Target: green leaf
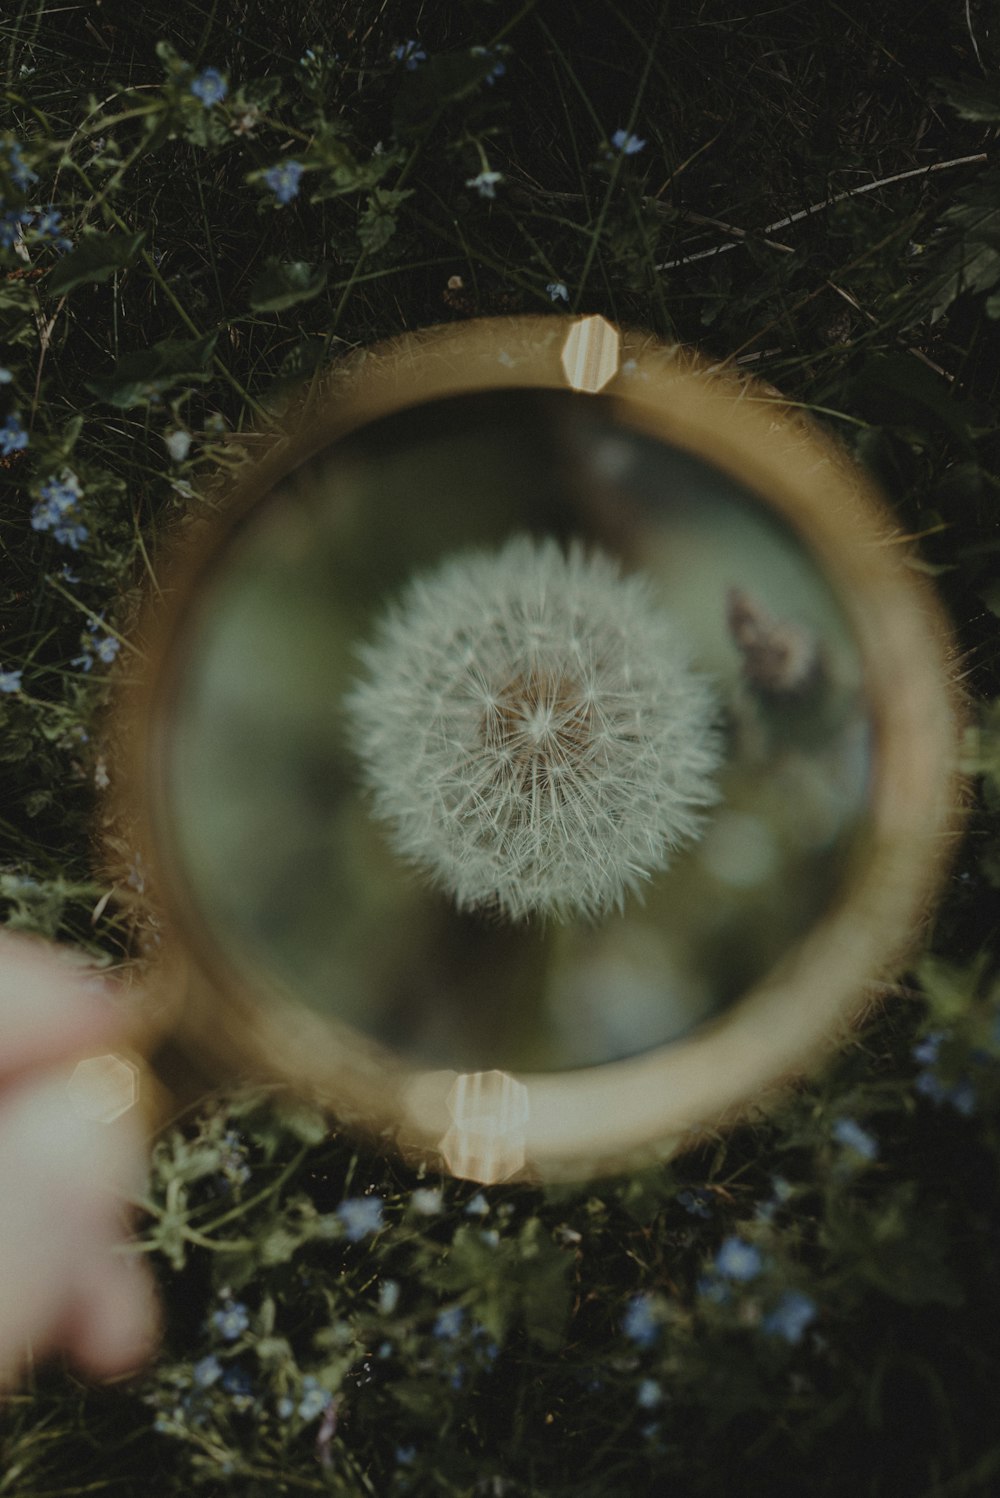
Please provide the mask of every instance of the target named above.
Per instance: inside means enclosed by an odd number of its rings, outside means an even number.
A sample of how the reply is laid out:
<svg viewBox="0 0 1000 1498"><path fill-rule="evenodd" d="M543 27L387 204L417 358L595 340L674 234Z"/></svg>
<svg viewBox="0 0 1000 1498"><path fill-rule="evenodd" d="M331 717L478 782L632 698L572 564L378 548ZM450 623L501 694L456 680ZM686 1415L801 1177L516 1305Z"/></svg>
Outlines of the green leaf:
<svg viewBox="0 0 1000 1498"><path fill-rule="evenodd" d="M916 970L919 981L928 1001L928 1005L935 1020L947 1025L962 1017L973 1007L983 974L988 963L988 954L981 954L967 967L960 966L933 955L927 955L919 963Z"/></svg>
<svg viewBox="0 0 1000 1498"><path fill-rule="evenodd" d="M184 341L165 340L149 348L124 355L117 362L111 375L85 382L85 387L100 398L119 408L127 408L141 404L181 382L207 382L210 376L207 368L219 333L214 332L197 339Z"/></svg>
<svg viewBox="0 0 1000 1498"><path fill-rule="evenodd" d="M413 189L398 190L375 188L369 196L368 203L359 221L358 236L362 248L373 253L384 247L395 231L397 223L395 211L404 200L413 194Z"/></svg>
<svg viewBox="0 0 1000 1498"><path fill-rule="evenodd" d="M58 261L45 281L47 294L60 295L82 284L102 282L111 278L114 274L132 263L140 251L146 236L145 230L133 235L114 232L103 233L92 231L83 234L75 248Z"/></svg>
<svg viewBox="0 0 1000 1498"><path fill-rule="evenodd" d="M510 1323L520 1322L531 1341L552 1352L563 1345L571 1300L570 1273L574 1259L545 1233L539 1218L530 1218L516 1240L484 1241L481 1229L466 1224L458 1228L445 1261L428 1272L427 1281L444 1292L466 1296L471 1310L495 1340L501 1341Z"/></svg>
<svg viewBox="0 0 1000 1498"><path fill-rule="evenodd" d="M935 418L964 448L971 449L972 416L962 401L953 395L947 383L924 363L907 353L895 353L870 359L852 383L852 393L866 413L878 423L900 427L926 427L928 417Z"/></svg>
<svg viewBox="0 0 1000 1498"><path fill-rule="evenodd" d="M962 118L974 121L1000 121L1000 84L994 79L976 79L936 79L932 81L942 90L948 103Z"/></svg>
<svg viewBox="0 0 1000 1498"><path fill-rule="evenodd" d="M328 274L325 266L315 267L306 262L299 261L287 263L280 262L276 257L269 257L262 272L254 282L249 295L249 306L256 311L278 311L315 297L325 288Z"/></svg>

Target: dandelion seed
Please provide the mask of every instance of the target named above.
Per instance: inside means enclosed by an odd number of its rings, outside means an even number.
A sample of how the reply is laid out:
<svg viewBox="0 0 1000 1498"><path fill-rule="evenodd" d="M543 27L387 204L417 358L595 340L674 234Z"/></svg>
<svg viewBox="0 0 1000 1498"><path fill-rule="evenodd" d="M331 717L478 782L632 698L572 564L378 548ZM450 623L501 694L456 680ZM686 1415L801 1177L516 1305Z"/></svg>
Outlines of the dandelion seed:
<svg viewBox="0 0 1000 1498"><path fill-rule="evenodd" d="M622 577L612 558L573 542L565 556L555 541L520 536L495 553L464 553L412 581L360 654L366 673L344 700L349 732L377 819L386 826L397 853L423 871L464 910L495 910L516 921L532 916L593 919L623 905L625 896L666 866L674 849L701 832L703 810L717 798L712 777L721 757L714 727L715 699L705 680L688 669L683 643L644 578Z"/></svg>
<svg viewBox="0 0 1000 1498"><path fill-rule="evenodd" d="M191 82L190 92L201 101L206 108L210 108L225 99L228 93L228 84L219 71L213 67L208 67Z"/></svg>
<svg viewBox="0 0 1000 1498"><path fill-rule="evenodd" d="M286 204L297 196L303 168L296 160L288 160L272 167L264 172L263 179L281 204Z"/></svg>
<svg viewBox="0 0 1000 1498"><path fill-rule="evenodd" d="M624 155L634 155L645 147L647 141L639 139L636 135L628 133L623 129L619 129L612 135L611 144Z"/></svg>

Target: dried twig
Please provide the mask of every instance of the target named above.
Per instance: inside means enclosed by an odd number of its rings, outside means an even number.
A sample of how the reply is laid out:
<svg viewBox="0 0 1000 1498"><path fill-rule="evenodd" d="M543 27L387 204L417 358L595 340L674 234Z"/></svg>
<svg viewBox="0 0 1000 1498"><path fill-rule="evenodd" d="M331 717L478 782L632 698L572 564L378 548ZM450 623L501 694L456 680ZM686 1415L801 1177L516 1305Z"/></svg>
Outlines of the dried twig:
<svg viewBox="0 0 1000 1498"><path fill-rule="evenodd" d="M755 231L742 230L715 220L705 220L737 236L735 241L691 254L654 267L659 271L667 270L734 249L751 235L756 239L769 243L765 236L823 210L840 201L907 179L959 166L987 160L987 153L982 152L945 162L932 163L928 166L910 170L844 191ZM772 247L787 252L790 247L776 242Z"/></svg>

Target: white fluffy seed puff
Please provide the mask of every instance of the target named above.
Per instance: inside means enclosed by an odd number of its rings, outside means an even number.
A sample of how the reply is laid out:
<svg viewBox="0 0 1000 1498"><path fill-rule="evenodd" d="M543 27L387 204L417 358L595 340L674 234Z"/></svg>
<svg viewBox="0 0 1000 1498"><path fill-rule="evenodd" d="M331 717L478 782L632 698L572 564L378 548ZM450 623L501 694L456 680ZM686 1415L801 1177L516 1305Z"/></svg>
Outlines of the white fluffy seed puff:
<svg viewBox="0 0 1000 1498"><path fill-rule="evenodd" d="M359 652L365 673L344 698L349 732L377 818L385 825L396 853L421 869L463 909L493 912L517 921L530 916L594 919L623 904L625 894L667 864L671 850L700 833L703 809L718 799L712 779L720 760L715 698L706 680L689 669L681 639L642 576L622 576L611 557L573 542L565 555L556 542L518 535L497 551L459 553L411 581Z"/></svg>

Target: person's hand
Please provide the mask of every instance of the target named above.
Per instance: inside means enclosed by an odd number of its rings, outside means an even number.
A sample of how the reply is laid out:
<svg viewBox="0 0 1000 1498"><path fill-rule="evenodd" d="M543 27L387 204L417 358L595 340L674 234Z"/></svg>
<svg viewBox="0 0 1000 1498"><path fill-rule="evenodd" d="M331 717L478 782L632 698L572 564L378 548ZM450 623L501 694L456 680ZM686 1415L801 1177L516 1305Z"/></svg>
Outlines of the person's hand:
<svg viewBox="0 0 1000 1498"><path fill-rule="evenodd" d="M125 1027L94 972L68 962L63 952L38 941L0 931L0 1396L18 1383L29 1360L64 1351L85 1374L106 1379L133 1370L151 1354L158 1338L159 1314L150 1268L132 1255L114 1250L128 1239L128 1212L121 1198L140 1196L146 1185L145 1141L136 1107L107 1125L81 1116L66 1092L75 1059L113 1050Z"/></svg>

